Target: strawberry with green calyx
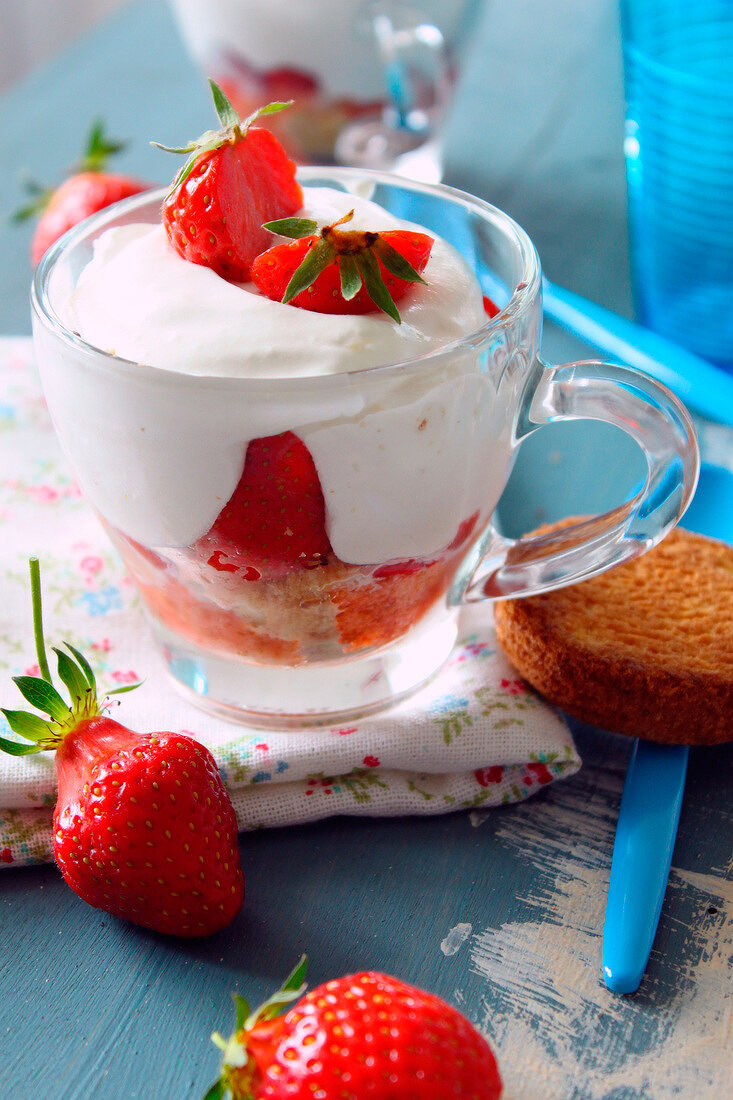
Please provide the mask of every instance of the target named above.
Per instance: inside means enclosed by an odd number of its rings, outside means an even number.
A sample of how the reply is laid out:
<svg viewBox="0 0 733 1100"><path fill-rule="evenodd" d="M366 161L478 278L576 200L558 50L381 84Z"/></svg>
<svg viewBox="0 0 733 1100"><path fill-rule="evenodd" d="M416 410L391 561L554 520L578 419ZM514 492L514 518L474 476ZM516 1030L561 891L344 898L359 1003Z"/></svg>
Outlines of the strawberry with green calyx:
<svg viewBox="0 0 733 1100"><path fill-rule="evenodd" d="M238 850L236 817L212 755L193 738L169 732L138 735L107 716L98 699L94 673L83 655L66 641L64 649L55 649L59 677L69 694L68 703L52 683L43 636L38 559L30 559L34 629L40 677L18 676L13 679L25 700L47 717L26 711L2 710L8 725L24 742L0 738L0 749L17 756L54 748L58 795L53 817L53 846L55 859L68 885L87 903L134 923L165 933L189 937L208 935L229 924L242 905L244 886ZM108 694L119 694L139 685L128 685Z"/></svg>
<svg viewBox="0 0 733 1100"><path fill-rule="evenodd" d="M434 241L429 235L410 230L366 231L342 229L354 216L352 210L337 221L319 229L315 221L302 218L288 218L265 223L264 228L274 233L292 238L294 243L276 245L259 255L252 264L251 279L262 293L274 300L322 313L359 314L380 311L387 313L395 322L400 323L400 316L395 303L405 296L411 284L424 282L421 273L427 264Z"/></svg>
<svg viewBox="0 0 733 1100"><path fill-rule="evenodd" d="M241 282L248 280L252 261L268 245L270 238L261 225L265 221L293 214L302 207L303 193L295 178L296 166L270 131L253 124L260 118L284 110L290 103L274 102L260 108L242 121L219 85L209 81L221 129L208 131L183 147L174 148L152 143L165 151L187 155L187 160L175 178L163 204L163 221L170 243L184 259L210 268L227 280Z"/></svg>
<svg viewBox="0 0 733 1100"><path fill-rule="evenodd" d="M215 1034L212 1039L223 1052L222 1074L203 1100L320 1100L362 1100L369 1095L385 1100L447 1100L448 1096L465 1100L499 1100L503 1086L496 1062L488 1043L457 1010L436 996L382 973L362 972L327 982L304 995L305 957L276 994L251 1015L246 1002L235 996L237 1015L235 1031L228 1041ZM298 1002L283 1015L277 1014L299 996Z"/></svg>
<svg viewBox="0 0 733 1100"><path fill-rule="evenodd" d="M97 120L92 127L82 159L74 168L71 175L56 189L43 187L33 181L27 182L26 187L33 197L29 203L15 213L12 220L19 222L38 216L39 220L31 243L31 260L35 266L45 252L62 234L88 216L122 199L149 189L150 185L126 175L108 173L106 169L109 158L123 149L126 143L112 140L106 135L103 122Z"/></svg>

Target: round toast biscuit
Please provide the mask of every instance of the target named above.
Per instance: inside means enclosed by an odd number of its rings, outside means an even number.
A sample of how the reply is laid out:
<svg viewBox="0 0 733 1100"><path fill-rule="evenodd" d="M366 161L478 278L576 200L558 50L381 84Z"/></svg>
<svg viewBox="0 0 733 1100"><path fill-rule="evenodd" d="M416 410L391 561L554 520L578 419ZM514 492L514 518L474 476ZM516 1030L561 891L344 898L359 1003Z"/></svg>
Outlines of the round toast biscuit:
<svg viewBox="0 0 733 1100"><path fill-rule="evenodd" d="M671 744L712 745L733 739L733 546L677 529L648 553L592 579L540 596L496 602L495 613L497 637L509 660L535 689L569 714L604 729Z"/></svg>

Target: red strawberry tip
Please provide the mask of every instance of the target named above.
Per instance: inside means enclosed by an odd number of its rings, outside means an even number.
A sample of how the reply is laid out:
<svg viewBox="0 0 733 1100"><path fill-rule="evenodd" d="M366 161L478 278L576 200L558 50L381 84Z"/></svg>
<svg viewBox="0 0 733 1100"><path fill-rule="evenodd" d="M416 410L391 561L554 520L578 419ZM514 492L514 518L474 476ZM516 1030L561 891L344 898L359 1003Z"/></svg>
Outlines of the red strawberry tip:
<svg viewBox="0 0 733 1100"><path fill-rule="evenodd" d="M250 127L260 118L280 111L292 105L292 100L271 102L257 109L242 120L223 90L213 80L208 79L215 107L221 126L219 130L209 130L184 146L170 147L154 141L149 144L164 151L176 154L189 154L187 159L175 177L167 194L166 198L188 178L201 155L210 152L227 144L236 144L246 135Z"/></svg>
<svg viewBox="0 0 733 1100"><path fill-rule="evenodd" d="M41 676L13 676L13 681L26 701L48 717L44 718L33 712L0 708L12 732L24 738L23 742L0 737L0 750L15 756L27 755L50 749L56 749L82 721L102 715L108 704L106 698L99 702L95 674L83 654L67 641L63 643L66 651L52 646L58 662L58 676L69 693L70 703L66 701L54 685L47 658L43 627L39 560L33 556L29 562L34 633L38 666ZM136 683L114 689L106 694L110 696L133 690L141 685Z"/></svg>

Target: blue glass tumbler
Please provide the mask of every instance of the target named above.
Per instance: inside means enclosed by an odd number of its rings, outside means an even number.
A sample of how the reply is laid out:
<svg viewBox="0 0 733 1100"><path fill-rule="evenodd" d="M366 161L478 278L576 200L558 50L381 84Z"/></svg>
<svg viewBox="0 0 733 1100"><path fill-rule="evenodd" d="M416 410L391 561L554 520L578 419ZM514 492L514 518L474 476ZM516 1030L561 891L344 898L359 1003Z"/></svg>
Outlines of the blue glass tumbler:
<svg viewBox="0 0 733 1100"><path fill-rule="evenodd" d="M637 313L643 324L720 366L733 371L733 0L621 0L621 11L627 108L625 141L633 279Z"/></svg>

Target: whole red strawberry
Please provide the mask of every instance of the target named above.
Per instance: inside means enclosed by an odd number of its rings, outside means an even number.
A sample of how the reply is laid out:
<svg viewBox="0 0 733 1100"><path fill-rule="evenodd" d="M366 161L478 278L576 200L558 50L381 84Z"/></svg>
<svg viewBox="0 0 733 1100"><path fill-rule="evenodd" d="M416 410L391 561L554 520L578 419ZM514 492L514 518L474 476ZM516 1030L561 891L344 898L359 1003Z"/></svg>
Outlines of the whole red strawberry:
<svg viewBox="0 0 733 1100"><path fill-rule="evenodd" d="M106 138L102 122L96 122L91 131L83 158L72 174L56 189L43 189L34 184L28 185L36 195L35 199L15 215L15 221L21 221L36 215L40 215L31 244L31 261L36 265L50 246L64 233L90 215L124 198L147 190L150 185L126 175L108 173L105 168L109 156L123 149L123 144Z"/></svg>
<svg viewBox="0 0 733 1100"><path fill-rule="evenodd" d="M211 268L225 279L237 282L248 281L252 260L269 245L270 238L262 222L292 214L302 207L303 193L295 178L296 167L271 131L252 125L257 119L288 107L288 103L270 103L242 121L219 86L209 81L222 129L207 132L195 141L176 149L152 143L169 152L190 154L163 203L163 220L170 243L185 260Z"/></svg>
<svg viewBox="0 0 733 1100"><path fill-rule="evenodd" d="M353 218L353 210L333 224L324 226L316 233L317 223L308 219L290 218L268 223L263 227L279 234L293 238L292 242L276 245L259 255L252 264L251 277L258 289L269 298L316 312L342 314L361 314L382 310L400 324L400 317L395 304L406 295L412 283L423 282L421 275L428 261L434 240L429 235L409 230L370 232L339 228Z"/></svg>
<svg viewBox="0 0 733 1100"><path fill-rule="evenodd" d="M223 1051L222 1074L203 1100L358 1100L373 1096L382 1100L497 1100L503 1088L496 1061L488 1043L456 1009L437 997L384 974L364 972L330 981L303 996L284 1016L277 1013L304 993L305 958L301 960L280 990L253 1014L241 997L235 997L237 1015L236 1030L227 1042L217 1035L212 1038Z"/></svg>
<svg viewBox="0 0 733 1100"><path fill-rule="evenodd" d="M46 720L31 712L2 710L11 729L30 744L0 738L0 748L15 756L54 748L58 793L53 818L53 843L55 859L68 885L86 902L129 921L161 932L188 937L210 935L230 923L243 904L244 886L237 841L237 821L211 752L192 738L169 732L138 735L106 716L97 698L95 677L85 657L66 641L66 650L56 649L59 676L70 695L71 707L53 686L43 639L38 561L30 560L35 633L41 677L20 676L13 679L26 701L48 716Z"/></svg>
<svg viewBox="0 0 733 1100"><path fill-rule="evenodd" d="M270 579L295 569L316 567L326 561L331 549L325 527L325 506L319 479L312 457L302 441L291 431L275 436L255 439L249 443L242 475L231 497L208 532L196 544L196 552L215 570L237 574L244 580Z"/></svg>

